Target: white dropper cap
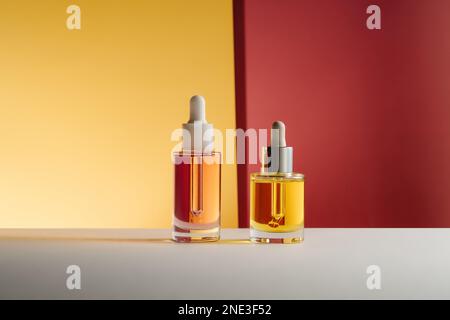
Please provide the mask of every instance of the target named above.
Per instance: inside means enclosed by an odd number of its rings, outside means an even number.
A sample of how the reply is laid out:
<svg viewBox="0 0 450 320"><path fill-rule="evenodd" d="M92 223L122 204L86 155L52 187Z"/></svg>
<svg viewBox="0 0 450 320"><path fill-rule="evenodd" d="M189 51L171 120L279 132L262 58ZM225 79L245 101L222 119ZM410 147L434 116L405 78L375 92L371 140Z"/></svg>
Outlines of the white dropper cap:
<svg viewBox="0 0 450 320"><path fill-rule="evenodd" d="M190 117L188 122L183 124L183 151L188 151L198 153L209 153L213 151L213 143L214 141L213 128L212 124L207 123L206 118L205 106L206 104L203 96L196 95L191 97L190 102Z"/></svg>
<svg viewBox="0 0 450 320"><path fill-rule="evenodd" d="M291 173L293 170L293 148L287 146L286 141L286 131L285 124L281 121L276 121L272 123L271 134L271 144L269 147L263 148L262 153L262 166L261 171L264 172L287 173Z"/></svg>
<svg viewBox="0 0 450 320"><path fill-rule="evenodd" d="M281 147L286 147L286 139L285 137L286 133L285 124L281 121L276 121L272 123L271 134L271 146L274 147L276 146Z"/></svg>

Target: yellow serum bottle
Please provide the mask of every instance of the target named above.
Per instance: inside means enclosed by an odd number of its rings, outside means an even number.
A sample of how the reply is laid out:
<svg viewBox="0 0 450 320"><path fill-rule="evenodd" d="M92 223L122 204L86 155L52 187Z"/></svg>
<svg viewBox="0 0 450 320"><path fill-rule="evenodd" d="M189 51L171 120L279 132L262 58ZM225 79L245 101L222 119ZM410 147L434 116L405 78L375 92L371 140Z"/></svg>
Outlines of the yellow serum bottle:
<svg viewBox="0 0 450 320"><path fill-rule="evenodd" d="M253 242L264 243L299 243L303 241L304 221L304 178L303 174L293 172L293 148L286 145L286 132L284 122L277 121L272 124L271 133L271 146L262 148L261 172L252 173L250 177L250 237Z"/></svg>

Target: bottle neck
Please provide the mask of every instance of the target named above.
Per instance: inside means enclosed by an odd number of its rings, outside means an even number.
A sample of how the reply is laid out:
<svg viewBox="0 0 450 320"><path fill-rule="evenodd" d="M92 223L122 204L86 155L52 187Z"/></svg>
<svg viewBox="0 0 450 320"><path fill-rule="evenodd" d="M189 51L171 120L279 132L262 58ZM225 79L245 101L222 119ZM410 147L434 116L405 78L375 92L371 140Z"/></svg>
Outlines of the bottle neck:
<svg viewBox="0 0 450 320"><path fill-rule="evenodd" d="M280 173L285 174L293 172L293 147L273 147L269 146L262 149L261 166L261 173Z"/></svg>

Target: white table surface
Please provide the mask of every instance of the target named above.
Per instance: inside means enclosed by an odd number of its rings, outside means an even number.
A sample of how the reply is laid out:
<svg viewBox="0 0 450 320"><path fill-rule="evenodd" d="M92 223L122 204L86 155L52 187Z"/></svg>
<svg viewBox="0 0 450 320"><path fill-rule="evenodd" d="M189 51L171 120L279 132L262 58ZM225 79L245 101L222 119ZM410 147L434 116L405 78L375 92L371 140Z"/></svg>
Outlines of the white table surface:
<svg viewBox="0 0 450 320"><path fill-rule="evenodd" d="M223 229L223 238L229 240L216 243L200 244L177 244L166 239L170 237L170 230L14 230L0 229L0 298L7 299L23 298L94 299L260 299L371 299L450 298L450 229L306 229L304 243L292 245L273 245L253 244L238 240L248 238L248 229ZM66 267L74 264L81 267L81 290L67 290L66 285ZM367 275L366 270L369 265L379 265L381 272L381 290L369 290L366 285Z"/></svg>

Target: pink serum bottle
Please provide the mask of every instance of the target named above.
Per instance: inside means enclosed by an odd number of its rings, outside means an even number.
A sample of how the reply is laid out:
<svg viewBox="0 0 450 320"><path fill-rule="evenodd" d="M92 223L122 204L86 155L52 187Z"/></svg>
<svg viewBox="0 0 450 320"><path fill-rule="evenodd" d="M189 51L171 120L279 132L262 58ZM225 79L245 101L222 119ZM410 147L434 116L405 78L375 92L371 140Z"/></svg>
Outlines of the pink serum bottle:
<svg viewBox="0 0 450 320"><path fill-rule="evenodd" d="M183 137L182 150L173 153L174 169L174 196L173 239L177 242L206 242L219 240L220 228L221 193L221 153L214 151L214 142L213 125L206 121L205 110L205 99L201 96L193 96L190 100L190 118L188 122L183 124Z"/></svg>

